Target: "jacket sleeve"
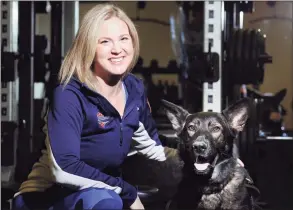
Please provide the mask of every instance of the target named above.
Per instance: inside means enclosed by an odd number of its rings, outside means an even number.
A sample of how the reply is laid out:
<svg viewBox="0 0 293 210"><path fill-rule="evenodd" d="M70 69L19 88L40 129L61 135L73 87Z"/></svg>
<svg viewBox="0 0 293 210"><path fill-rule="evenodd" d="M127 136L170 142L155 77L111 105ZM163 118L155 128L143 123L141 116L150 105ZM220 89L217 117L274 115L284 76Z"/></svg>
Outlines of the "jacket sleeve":
<svg viewBox="0 0 293 210"><path fill-rule="evenodd" d="M84 118L80 101L74 92L57 87L54 94L47 117L47 127L45 126L44 130L47 134L46 143L49 160L49 165L52 176L55 182L77 190L93 187L94 188L103 188L115 191L116 193L120 194L124 204L129 206L133 203L137 196L137 190L135 187L124 181L119 177L113 177L106 174L80 160L80 139Z"/></svg>
<svg viewBox="0 0 293 210"><path fill-rule="evenodd" d="M142 105L140 108L139 125L138 129L134 132L133 139L133 146L135 151L144 155L150 159L152 159L160 161L165 161L166 157L164 152L164 148L158 136L158 133L155 122L153 118L151 113L151 109L147 98L146 93L144 93L141 100L142 100Z"/></svg>

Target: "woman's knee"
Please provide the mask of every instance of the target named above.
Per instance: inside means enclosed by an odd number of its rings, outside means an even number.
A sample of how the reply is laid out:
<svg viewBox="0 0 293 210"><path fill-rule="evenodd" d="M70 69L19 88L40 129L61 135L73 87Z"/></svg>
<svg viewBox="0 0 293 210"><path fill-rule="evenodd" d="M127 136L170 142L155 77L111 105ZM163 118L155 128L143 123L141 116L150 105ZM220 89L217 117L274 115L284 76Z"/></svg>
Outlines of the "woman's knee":
<svg viewBox="0 0 293 210"><path fill-rule="evenodd" d="M87 209L123 209L123 203L119 195L113 191L104 189L92 188L88 188L90 189L85 190L75 197L75 208L82 207L80 208Z"/></svg>
<svg viewBox="0 0 293 210"><path fill-rule="evenodd" d="M123 204L121 200L112 198L107 198L109 199L105 199L101 200L95 204L96 205L92 208L93 210L100 209L117 209L122 210L123 208Z"/></svg>
<svg viewBox="0 0 293 210"><path fill-rule="evenodd" d="M123 209L123 203L121 198L118 194L111 190L107 190L103 189L102 190L98 189L92 191L97 193L98 201L96 199L96 203L92 209ZM103 195L98 195L98 194L102 194ZM102 193L99 192L102 191Z"/></svg>
<svg viewBox="0 0 293 210"><path fill-rule="evenodd" d="M12 209L17 210L28 210L28 208L25 203L22 195L20 195L16 196L14 199L13 197L12 204Z"/></svg>

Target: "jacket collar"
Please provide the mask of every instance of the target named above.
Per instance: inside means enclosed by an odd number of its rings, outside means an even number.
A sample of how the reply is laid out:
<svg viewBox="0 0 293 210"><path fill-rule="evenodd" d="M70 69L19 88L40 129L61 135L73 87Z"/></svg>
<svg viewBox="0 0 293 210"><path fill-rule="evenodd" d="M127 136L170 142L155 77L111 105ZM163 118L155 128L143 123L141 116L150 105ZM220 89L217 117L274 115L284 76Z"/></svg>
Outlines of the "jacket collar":
<svg viewBox="0 0 293 210"><path fill-rule="evenodd" d="M86 97L95 104L99 105L99 103L104 110L104 111L109 112L114 112L113 107L111 107L109 102L100 94L96 92L91 90L85 83L80 82L80 80L75 76L73 76L68 85L71 88L78 89L82 92L83 92ZM123 82L126 88L128 95L126 106L127 107L128 106L141 97L144 93L144 89L142 81L132 74L129 74L123 78Z"/></svg>

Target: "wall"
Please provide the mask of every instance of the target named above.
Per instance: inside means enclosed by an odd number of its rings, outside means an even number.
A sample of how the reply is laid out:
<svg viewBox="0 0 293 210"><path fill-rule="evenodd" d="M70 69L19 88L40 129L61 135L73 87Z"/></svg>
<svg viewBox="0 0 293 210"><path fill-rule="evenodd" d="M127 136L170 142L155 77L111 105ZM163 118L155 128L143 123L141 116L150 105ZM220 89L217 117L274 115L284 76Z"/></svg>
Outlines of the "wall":
<svg viewBox="0 0 293 210"><path fill-rule="evenodd" d="M292 39L293 41L292 30L292 14L293 2L277 1L275 7L269 7L265 1L257 1L255 4L255 12L251 14L246 14L244 17L244 28L251 28L260 29L267 36L266 47L268 53L273 56L273 64L266 64L266 69L264 83L260 87L260 91L264 93L267 92L275 93L284 88L287 88L287 94L282 103L288 112L285 121L286 127L293 130L293 115L291 105L293 93L293 65L292 60L293 52ZM278 18L264 18L267 17L275 17L280 17Z"/></svg>

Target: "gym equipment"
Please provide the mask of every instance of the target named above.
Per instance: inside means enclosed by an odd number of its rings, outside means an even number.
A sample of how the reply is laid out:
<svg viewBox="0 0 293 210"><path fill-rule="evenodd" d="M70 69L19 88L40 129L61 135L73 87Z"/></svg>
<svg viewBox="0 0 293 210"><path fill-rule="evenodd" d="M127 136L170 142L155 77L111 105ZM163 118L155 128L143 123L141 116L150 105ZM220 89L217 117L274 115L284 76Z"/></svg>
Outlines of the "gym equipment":
<svg viewBox="0 0 293 210"><path fill-rule="evenodd" d="M8 208L9 204L7 200L11 199L18 188L18 184L26 178L34 160L39 157L38 153L40 148L40 144L45 142L38 140L43 139L41 127L42 127L41 114L46 104L46 98L50 93L54 84L64 53L72 42L74 36L77 30L79 18L78 13L78 8L79 2L14 2L2 1L2 30L2 36L1 57L3 62L1 64L2 81L1 108L1 116L2 164L2 174L1 178L2 192L2 208ZM45 53L48 44L46 36L35 34L35 18L37 13L47 13L49 9L51 12L51 40L48 54ZM47 74L50 71L49 81Z"/></svg>
<svg viewBox="0 0 293 210"><path fill-rule="evenodd" d="M259 84L263 83L264 75L264 65L268 63L272 63L272 56L268 55L265 50L265 36L259 30L245 29L237 29L232 32L232 34L226 44L226 57L225 64L226 68L225 71L231 76L229 76L234 84Z"/></svg>
<svg viewBox="0 0 293 210"><path fill-rule="evenodd" d="M190 10L196 9L195 4L201 4L198 6L203 6L202 3L194 3L190 6L190 2L178 2L178 10L176 14L170 16L170 29L172 44L172 49L175 56L180 67L180 73L182 78L182 82L187 80L213 83L218 81L220 77L219 70L219 54L212 51L213 41L209 40L208 45L208 50L203 53L202 44L203 43L197 44L203 40L196 40L197 42L193 43L192 38L197 37L194 39L200 39L202 31L194 32L191 26L190 26L188 14Z"/></svg>
<svg viewBox="0 0 293 210"><path fill-rule="evenodd" d="M1 53L1 58L2 62L1 67L1 74L2 72L1 82L7 82L14 81L15 79L15 71L12 70L15 68L15 64L16 56L14 52L6 52L2 50Z"/></svg>
<svg viewBox="0 0 293 210"><path fill-rule="evenodd" d="M211 1L202 3L196 3L196 11L192 2L178 2L178 9L177 14L170 16L170 29L172 44L172 48L175 56L180 67L180 79L185 93L190 88L185 85L187 82L203 84L203 111L220 111L223 103L227 105L230 99L233 100L234 96L229 93L232 86L246 84L261 84L264 78L265 64L272 63L272 57L266 53L265 44L266 37L259 30L247 29L242 29L236 26L241 24L239 16L240 11L245 12L253 12L253 2L217 2ZM224 5L227 21L225 26L221 28L221 21L222 5ZM198 38L202 32L204 35L201 44L190 41L196 33ZM203 20L205 20L203 29L198 29L198 22L204 14ZM204 12L200 13L198 7L203 7ZM221 100L228 96L229 100L223 101ZM188 101L182 105L188 107ZM192 11L193 19L189 16ZM221 32L224 27L224 33ZM224 84L222 85L222 78Z"/></svg>
<svg viewBox="0 0 293 210"><path fill-rule="evenodd" d="M35 50L34 57L34 73L35 79L34 77L35 82L45 82L45 76L48 70L47 64L49 64L50 60L50 54L46 54L45 51L47 47L48 43L47 37L43 35L35 35L35 47L34 52Z"/></svg>

